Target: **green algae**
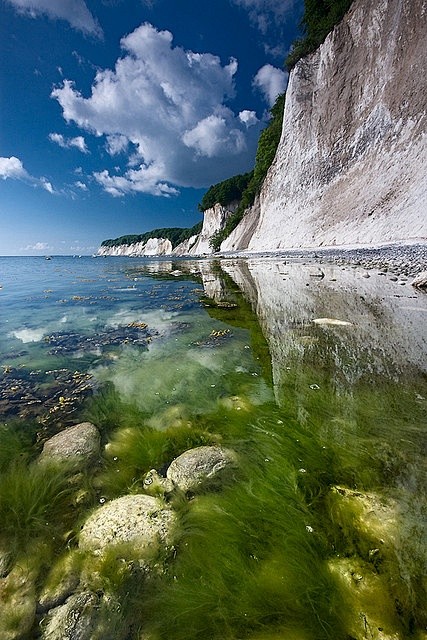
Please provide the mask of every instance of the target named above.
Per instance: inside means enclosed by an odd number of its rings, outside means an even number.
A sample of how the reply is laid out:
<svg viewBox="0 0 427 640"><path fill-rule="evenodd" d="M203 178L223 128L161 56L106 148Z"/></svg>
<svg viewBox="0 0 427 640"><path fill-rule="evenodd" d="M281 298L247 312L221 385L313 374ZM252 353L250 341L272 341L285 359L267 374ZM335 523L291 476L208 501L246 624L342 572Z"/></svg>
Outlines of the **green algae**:
<svg viewBox="0 0 427 640"><path fill-rule="evenodd" d="M33 442L43 431L35 425L17 430L10 424L0 429L0 550L13 547L21 565L33 558L29 580L33 599L47 588L59 588L67 561L86 587L100 595L102 603L111 602L111 632L131 640L244 640L399 639L419 638L427 622L424 606L426 600L423 465L427 389L425 376L413 366L396 362L362 340L353 327L328 328L297 318L279 325L281 362L272 362L266 337L252 308L226 274L217 269L228 305L214 305L165 317L160 337L145 351L124 344L109 362L85 359L99 388L76 419L89 419L101 429L103 450L100 463L74 478L66 467L40 470L33 462L40 447ZM222 486L188 500L178 493L166 497L179 516L174 547L148 559L157 570L143 573L128 550L117 548L96 558L77 551L79 528L96 506L121 495L144 492L144 475L154 468L163 476L169 463L186 449L208 444L222 444L238 452L239 467ZM130 311L120 311L120 318L130 317Z"/></svg>

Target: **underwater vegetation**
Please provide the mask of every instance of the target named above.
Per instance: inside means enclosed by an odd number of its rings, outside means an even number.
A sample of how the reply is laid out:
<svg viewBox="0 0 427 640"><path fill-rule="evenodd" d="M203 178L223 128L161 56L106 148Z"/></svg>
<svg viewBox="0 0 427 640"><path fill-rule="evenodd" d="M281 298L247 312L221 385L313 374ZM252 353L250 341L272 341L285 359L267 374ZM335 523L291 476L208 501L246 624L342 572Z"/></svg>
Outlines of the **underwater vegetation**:
<svg viewBox="0 0 427 640"><path fill-rule="evenodd" d="M198 307L145 315L137 305L115 309L114 322L145 322L158 333L151 344L116 344L112 357L87 360L94 391L73 415L74 422L88 421L97 426L101 441L100 456L79 469L70 462L40 463L40 452L52 431L39 422L9 420L0 426L0 637L9 640L75 638L81 640L352 640L422 640L426 624L425 541L425 442L427 379L415 366L395 364L380 350L370 352L351 325L332 329L293 320L278 324L274 335L259 320L235 283L214 263L211 275L221 282L222 297L204 294ZM80 544L82 526L112 500L154 495L160 508L173 512L172 542L139 549L123 540L96 553ZM170 463L186 451L214 445L232 450L238 463L217 481L186 492L173 486L167 474ZM161 303L185 296L177 279L172 286L164 274L158 282L168 290ZM158 485L146 483L147 475L154 470Z"/></svg>

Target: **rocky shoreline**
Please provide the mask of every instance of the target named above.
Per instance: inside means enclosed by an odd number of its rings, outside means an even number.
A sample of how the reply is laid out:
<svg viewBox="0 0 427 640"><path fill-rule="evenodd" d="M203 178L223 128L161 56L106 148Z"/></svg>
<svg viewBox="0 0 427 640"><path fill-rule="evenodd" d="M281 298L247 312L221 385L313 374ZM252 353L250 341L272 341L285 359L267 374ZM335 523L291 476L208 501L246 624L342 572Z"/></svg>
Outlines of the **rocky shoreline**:
<svg viewBox="0 0 427 640"><path fill-rule="evenodd" d="M377 270L409 278L417 276L419 273L427 270L427 243L419 243L413 244L390 244L386 245L350 247L319 247L311 249L293 249L278 251L250 253L246 252L230 252L215 254L215 257L226 259L230 258L234 259L241 258L251 259L272 258L294 261L312 261L330 263L341 265L352 265L364 268L368 270Z"/></svg>

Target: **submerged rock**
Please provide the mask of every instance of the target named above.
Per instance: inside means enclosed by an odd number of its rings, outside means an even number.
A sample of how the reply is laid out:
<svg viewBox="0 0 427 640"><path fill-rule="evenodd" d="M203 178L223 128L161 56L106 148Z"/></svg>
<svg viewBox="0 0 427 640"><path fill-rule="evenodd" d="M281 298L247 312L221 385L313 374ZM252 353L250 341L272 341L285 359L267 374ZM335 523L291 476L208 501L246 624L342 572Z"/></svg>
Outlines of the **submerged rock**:
<svg viewBox="0 0 427 640"><path fill-rule="evenodd" d="M54 436L45 442L42 452L39 458L39 462L53 461L60 462L70 462L79 467L83 467L94 461L99 457L100 451L100 435L98 430L91 422L83 422L68 428Z"/></svg>
<svg viewBox="0 0 427 640"><path fill-rule="evenodd" d="M185 492L193 492L205 488L210 485L220 483L225 471L237 465L237 456L232 450L217 446L201 446L187 451L182 454L171 463L167 471L167 478L173 482L178 488Z"/></svg>
<svg viewBox="0 0 427 640"><path fill-rule="evenodd" d="M172 531L176 518L175 514L159 499L146 495L138 494L124 496L111 501L95 511L88 519L84 525L80 534L79 545L80 549L99 553L112 546L128 544L136 550L141 552L143 560L146 550L155 549L159 543L170 545L172 537Z"/></svg>
<svg viewBox="0 0 427 640"><path fill-rule="evenodd" d="M38 600L38 611L47 611L64 603L67 598L75 591L80 581L80 558L75 551L61 558L53 567L48 576L43 589Z"/></svg>
<svg viewBox="0 0 427 640"><path fill-rule="evenodd" d="M63 605L51 610L42 623L42 632L41 639L46 640L119 640L124 637L124 630L120 631L119 619L120 615L120 605L116 600L104 594L87 591L72 595Z"/></svg>
<svg viewBox="0 0 427 640"><path fill-rule="evenodd" d="M167 495L173 492L174 488L174 484L170 479L160 476L156 470L152 469L146 475L143 482L144 487L144 491L149 495L154 496L158 496Z"/></svg>
<svg viewBox="0 0 427 640"><path fill-rule="evenodd" d="M423 289L427 289L427 271L423 271L416 276L411 283L411 285L417 288Z"/></svg>
<svg viewBox="0 0 427 640"><path fill-rule="evenodd" d="M35 574L23 561L22 563L16 564L7 576L0 579L0 638L3 640L18 640L27 636L33 625L36 613Z"/></svg>
<svg viewBox="0 0 427 640"><path fill-rule="evenodd" d="M335 558L329 562L329 569L339 582L346 604L345 618L348 628L349 637L361 640L367 638L374 640L400 640L403 636L393 598L389 592L387 580L375 571L372 566L358 558L353 557L349 558Z"/></svg>
<svg viewBox="0 0 427 640"><path fill-rule="evenodd" d="M313 323L317 325L323 326L327 325L334 326L351 326L352 324L351 322L333 318L328 318L324 317L326 318L317 318L313 320Z"/></svg>

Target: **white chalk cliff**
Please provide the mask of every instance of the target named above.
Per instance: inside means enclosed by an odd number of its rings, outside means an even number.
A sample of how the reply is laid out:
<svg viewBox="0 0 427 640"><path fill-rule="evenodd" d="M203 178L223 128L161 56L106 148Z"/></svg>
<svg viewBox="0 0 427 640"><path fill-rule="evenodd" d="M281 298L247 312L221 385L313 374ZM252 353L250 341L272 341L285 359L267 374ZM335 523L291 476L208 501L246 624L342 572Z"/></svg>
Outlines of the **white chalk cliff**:
<svg viewBox="0 0 427 640"><path fill-rule="evenodd" d="M274 161L267 175L258 202L251 213L221 246L221 250L246 249L253 251L329 245L366 244L427 239L427 2L423 0L356 0L347 15L315 53L299 61L290 75L286 98L282 135Z"/></svg>
<svg viewBox="0 0 427 640"><path fill-rule="evenodd" d="M204 211L203 227L194 244L190 247L188 251L185 251L183 246L179 245L176 250L176 255L182 255L186 254L191 255L197 255L210 254L213 252L210 244L210 240L216 232L223 228L228 218L237 207L238 203L233 203L224 207L218 203L213 207Z"/></svg>
<svg viewBox="0 0 427 640"><path fill-rule="evenodd" d="M151 238L145 242L141 242L130 244L123 244L111 247L105 246L101 246L98 251L98 256L146 256L169 255L172 251L172 244L169 239L159 238Z"/></svg>
<svg viewBox="0 0 427 640"><path fill-rule="evenodd" d="M364 245L427 239L427 0L354 0L351 9L316 52L299 61L291 73L286 96L282 135L274 160L268 172L259 197L238 226L221 245L221 251L268 251L299 247L315 247L333 245ZM216 230L223 227L230 210L217 205L205 212L202 233L174 249L174 255L199 255L212 252L208 242ZM102 247L100 253L111 255L160 255L168 251L166 241L159 239L156 254L131 244L127 249Z"/></svg>

